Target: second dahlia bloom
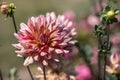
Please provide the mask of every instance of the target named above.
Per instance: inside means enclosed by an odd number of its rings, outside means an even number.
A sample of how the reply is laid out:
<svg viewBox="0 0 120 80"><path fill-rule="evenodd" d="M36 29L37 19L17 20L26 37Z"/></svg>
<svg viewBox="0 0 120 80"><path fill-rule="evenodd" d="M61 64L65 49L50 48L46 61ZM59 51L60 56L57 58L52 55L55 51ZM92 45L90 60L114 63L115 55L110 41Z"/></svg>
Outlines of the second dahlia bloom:
<svg viewBox="0 0 120 80"><path fill-rule="evenodd" d="M119 57L118 53L114 53L110 56L110 60L111 64L110 66L106 66L106 71L111 74L120 74L120 64Z"/></svg>
<svg viewBox="0 0 120 80"><path fill-rule="evenodd" d="M25 57L24 65L26 66L34 62L39 62L40 65L44 66L48 66L48 65L56 68L57 66L58 65L53 65L59 63L61 57L65 55L67 53L69 53L69 48L70 50L71 45L75 44L76 41L74 40L72 40L72 36L76 34L75 29L76 28L72 27L72 22L66 19L65 18L63 15L59 15L57 18L53 12L51 13L47 13L46 16L42 15L41 15L37 17L31 17L28 21L27 25L23 23L20 24L20 30L19 32L14 34L16 38L17 38L19 43L17 44L13 44L14 47L18 49L18 50L14 52L16 52L18 56Z"/></svg>

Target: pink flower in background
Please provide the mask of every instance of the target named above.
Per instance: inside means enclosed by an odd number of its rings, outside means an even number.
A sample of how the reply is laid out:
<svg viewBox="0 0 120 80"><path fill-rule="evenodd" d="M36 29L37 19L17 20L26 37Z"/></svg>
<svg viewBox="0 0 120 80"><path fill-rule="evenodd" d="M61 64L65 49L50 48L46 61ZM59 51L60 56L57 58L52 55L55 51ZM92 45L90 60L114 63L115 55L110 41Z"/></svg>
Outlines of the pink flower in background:
<svg viewBox="0 0 120 80"><path fill-rule="evenodd" d="M65 17L67 19L71 21L72 21L73 24L72 25L74 28L76 26L75 19L75 15L73 11L68 11L63 14Z"/></svg>
<svg viewBox="0 0 120 80"><path fill-rule="evenodd" d="M98 23L100 22L98 17L94 15L90 15L87 20L89 25L93 27L96 25L100 24Z"/></svg>
<svg viewBox="0 0 120 80"><path fill-rule="evenodd" d="M76 80L91 80L92 76L89 68L85 65L79 65L81 66L77 66L75 69L76 72L78 73L76 77Z"/></svg>
<svg viewBox="0 0 120 80"><path fill-rule="evenodd" d="M82 31L85 30L83 31L89 32L93 31L94 27L94 26L99 24L99 20L97 16L93 15L89 15L89 16L82 18L82 20L80 22L80 27Z"/></svg>
<svg viewBox="0 0 120 80"><path fill-rule="evenodd" d="M119 45L120 43L120 35L118 34L116 35L112 35L110 39L110 41L111 41L113 45Z"/></svg>
<svg viewBox="0 0 120 80"><path fill-rule="evenodd" d="M24 65L26 66L34 62L38 62L40 65L44 66L48 66L52 67L57 68L57 64L59 63L61 57L66 54L69 53L69 49L71 46L71 45L75 44L76 41L74 40L72 40L72 36L76 35L75 29L72 25L72 22L67 19L62 15L60 15L57 17L53 12L51 13L47 13L46 16L42 15L41 15L37 17L31 17L28 21L27 25L23 23L20 24L20 30L19 32L14 34L16 38L17 38L19 43L17 44L13 44L14 47L18 49L18 50L14 52L16 52L18 56L25 57Z"/></svg>

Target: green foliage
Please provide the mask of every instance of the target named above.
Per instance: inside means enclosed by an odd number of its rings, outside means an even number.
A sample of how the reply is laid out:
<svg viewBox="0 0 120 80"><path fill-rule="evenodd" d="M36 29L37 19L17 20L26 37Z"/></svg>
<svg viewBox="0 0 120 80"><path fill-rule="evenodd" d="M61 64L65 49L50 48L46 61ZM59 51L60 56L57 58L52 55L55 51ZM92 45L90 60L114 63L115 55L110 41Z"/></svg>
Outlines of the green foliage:
<svg viewBox="0 0 120 80"><path fill-rule="evenodd" d="M9 76L10 80L16 80L17 74L17 69L16 68L12 68L11 70L10 68Z"/></svg>
<svg viewBox="0 0 120 80"><path fill-rule="evenodd" d="M95 25L94 32L95 36L99 37L103 37L106 33L105 34L105 30L102 25Z"/></svg>

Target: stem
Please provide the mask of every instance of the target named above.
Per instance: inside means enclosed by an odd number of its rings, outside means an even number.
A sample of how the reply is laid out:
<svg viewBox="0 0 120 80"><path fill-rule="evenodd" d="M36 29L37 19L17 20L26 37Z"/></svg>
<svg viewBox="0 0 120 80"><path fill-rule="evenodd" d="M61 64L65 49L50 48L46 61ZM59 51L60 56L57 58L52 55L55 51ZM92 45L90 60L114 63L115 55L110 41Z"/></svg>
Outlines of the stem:
<svg viewBox="0 0 120 80"><path fill-rule="evenodd" d="M106 53L104 53L104 69L103 80L105 80L106 72L106 67L107 61L107 57L109 45L109 34L110 28L109 27L111 26L106 26L107 39L106 44Z"/></svg>
<svg viewBox="0 0 120 80"><path fill-rule="evenodd" d="M34 79L33 77L30 69L28 65L27 68L27 69L30 75L31 79L31 80L35 80Z"/></svg>
<svg viewBox="0 0 120 80"><path fill-rule="evenodd" d="M17 29L16 23L15 19L14 14L11 16L13 23L16 34L18 32Z"/></svg>
<svg viewBox="0 0 120 80"><path fill-rule="evenodd" d="M107 63L106 59L107 61L107 56L105 52L104 55L104 71L103 76L103 80L107 80L105 79L106 75L106 61Z"/></svg>
<svg viewBox="0 0 120 80"><path fill-rule="evenodd" d="M117 76L116 74L117 80L120 80L120 75L118 74Z"/></svg>
<svg viewBox="0 0 120 80"><path fill-rule="evenodd" d="M48 80L46 78L45 67L46 66L43 66L43 70L44 80Z"/></svg>
<svg viewBox="0 0 120 80"><path fill-rule="evenodd" d="M3 80L3 78L1 70L0 71L0 80Z"/></svg>
<svg viewBox="0 0 120 80"><path fill-rule="evenodd" d="M101 80L101 53L99 51L98 56L98 80ZM99 37L98 40L98 49L101 49L101 43L102 45L101 38L102 37ZM103 1L101 0L99 0L100 11L101 10L102 12L103 6L102 5Z"/></svg>
<svg viewBox="0 0 120 80"><path fill-rule="evenodd" d="M17 29L16 21L14 15L14 14L11 16L13 23L16 34L18 32ZM30 69L28 65L27 68L27 69L31 78L31 80L35 80L34 79L33 77ZM25 58L24 59L25 61Z"/></svg>
<svg viewBox="0 0 120 80"><path fill-rule="evenodd" d="M101 59L100 61L101 57L101 54L99 50L98 57L98 80L100 80L101 76ZM102 48L101 47L101 38L99 36L98 43L98 49Z"/></svg>

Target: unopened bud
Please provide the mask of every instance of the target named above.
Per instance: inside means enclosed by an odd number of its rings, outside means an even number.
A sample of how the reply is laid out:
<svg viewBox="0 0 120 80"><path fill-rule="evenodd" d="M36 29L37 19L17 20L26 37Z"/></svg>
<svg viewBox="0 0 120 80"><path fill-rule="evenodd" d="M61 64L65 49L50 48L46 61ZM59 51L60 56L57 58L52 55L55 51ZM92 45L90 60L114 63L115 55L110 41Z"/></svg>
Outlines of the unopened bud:
<svg viewBox="0 0 120 80"><path fill-rule="evenodd" d="M15 10L16 7L15 7L14 3L10 3L8 4L4 2L1 4L0 5L0 9L2 14L6 14L8 18L9 15L10 17L14 14Z"/></svg>
<svg viewBox="0 0 120 80"><path fill-rule="evenodd" d="M10 3L9 6L10 8L14 9L15 7L14 3Z"/></svg>
<svg viewBox="0 0 120 80"><path fill-rule="evenodd" d="M4 4L3 3L0 7L2 15L3 14L8 14L9 10L10 9L8 5Z"/></svg>
<svg viewBox="0 0 120 80"><path fill-rule="evenodd" d="M107 15L108 18L113 18L115 16L115 12L113 10L109 10L111 11L108 11L106 15Z"/></svg>

